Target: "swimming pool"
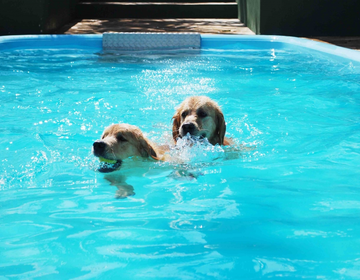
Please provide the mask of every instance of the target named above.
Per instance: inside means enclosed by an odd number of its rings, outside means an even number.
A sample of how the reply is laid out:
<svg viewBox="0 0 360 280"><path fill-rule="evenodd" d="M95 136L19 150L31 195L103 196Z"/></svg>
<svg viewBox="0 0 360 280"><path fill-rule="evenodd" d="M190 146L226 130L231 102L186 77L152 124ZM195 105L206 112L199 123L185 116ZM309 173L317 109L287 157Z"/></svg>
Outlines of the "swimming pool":
<svg viewBox="0 0 360 280"><path fill-rule="evenodd" d="M102 53L100 36L10 36L0 38L0 114L2 122L0 129L1 170L0 179L0 275L5 278L21 278L84 279L88 278L159 279L251 279L281 277L290 279L297 278L350 279L359 278L360 198L359 192L360 138L360 100L359 65L360 57L358 53L333 46L295 38L263 36L202 36L202 50L155 52ZM186 156L197 155L184 164L127 161L120 172L135 189L135 196L124 199L114 199L116 189L96 170L97 160L91 155L91 146L108 124L120 122L138 125L150 139L163 144L171 137L171 118L177 105L190 95L208 95L222 106L227 124L227 136L244 145L256 149L244 152L240 158L229 159L221 148L189 150ZM197 180L175 175L183 170L198 173Z"/></svg>

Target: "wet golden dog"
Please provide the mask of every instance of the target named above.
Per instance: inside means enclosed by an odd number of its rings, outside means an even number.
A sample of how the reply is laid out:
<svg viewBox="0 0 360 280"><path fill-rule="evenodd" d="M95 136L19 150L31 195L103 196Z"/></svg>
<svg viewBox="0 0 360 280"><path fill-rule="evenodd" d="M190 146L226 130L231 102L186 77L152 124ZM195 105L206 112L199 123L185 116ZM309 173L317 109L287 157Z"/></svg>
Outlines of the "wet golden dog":
<svg viewBox="0 0 360 280"><path fill-rule="evenodd" d="M178 137L183 137L188 133L191 135L206 138L213 145L217 144L222 145L230 145L231 143L229 139L225 138L226 126L224 116L219 106L216 102L205 96L193 96L195 97L190 97L184 100L177 109L173 117L173 125L172 130L173 138L176 143Z"/></svg>
<svg viewBox="0 0 360 280"><path fill-rule="evenodd" d="M151 158L157 160L165 160L166 147L157 145L146 138L138 127L128 124L113 124L106 128L103 133L100 140L95 141L93 144L93 154L97 157L107 160L113 163L113 166L108 169L98 170L102 172L110 172L119 168L123 160L130 157Z"/></svg>
<svg viewBox="0 0 360 280"><path fill-rule="evenodd" d="M117 187L116 198L124 198L135 194L133 186L126 183L126 176L117 172L112 173L114 171L120 168L123 160L132 157L145 159L166 160L165 152L168 150L168 146L159 146L147 139L139 128L135 126L127 124L113 124L106 128L103 133L100 140L95 141L93 144L93 152L94 156L99 157L103 162L98 170L103 173L111 173L106 175L104 178Z"/></svg>

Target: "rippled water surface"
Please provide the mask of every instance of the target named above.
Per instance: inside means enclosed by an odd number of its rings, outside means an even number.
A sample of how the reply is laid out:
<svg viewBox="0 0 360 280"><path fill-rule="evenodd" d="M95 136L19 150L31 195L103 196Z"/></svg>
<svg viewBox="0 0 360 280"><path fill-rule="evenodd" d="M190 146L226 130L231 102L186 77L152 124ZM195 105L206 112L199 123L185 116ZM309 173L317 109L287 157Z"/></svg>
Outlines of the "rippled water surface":
<svg viewBox="0 0 360 280"><path fill-rule="evenodd" d="M99 279L252 279L281 277L288 278L352 279L360 278L360 155L360 67L317 53L301 53L295 50L204 51L200 53L167 53L105 54L92 50L16 50L0 52L0 171L0 278ZM205 95L217 101L222 107L227 124L227 135L238 144L251 148L234 157L226 148L203 146L187 147L180 156L186 159L181 164L127 160L118 174L134 187L135 195L124 199L115 199L117 189L97 169L98 161L91 155L91 146L109 124L121 122L138 125L151 140L163 144L171 140L171 120L176 106L191 95Z"/></svg>

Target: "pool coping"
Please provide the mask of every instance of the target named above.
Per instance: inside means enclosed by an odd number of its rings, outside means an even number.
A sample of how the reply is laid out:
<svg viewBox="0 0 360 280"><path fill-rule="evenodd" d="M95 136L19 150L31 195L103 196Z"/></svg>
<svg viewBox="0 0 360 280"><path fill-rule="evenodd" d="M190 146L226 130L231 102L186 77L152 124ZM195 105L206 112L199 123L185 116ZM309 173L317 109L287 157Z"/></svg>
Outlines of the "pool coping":
<svg viewBox="0 0 360 280"><path fill-rule="evenodd" d="M256 35L211 35L201 34L201 47L207 49L212 42L221 42L222 46L229 44L240 43L241 47L250 49L252 44L269 43L266 48L271 48L272 44L279 46L291 45L322 52L344 58L354 61L360 62L360 52L342 47L321 42L314 41L309 39L288 36ZM54 35L20 35L0 36L0 50L17 49L19 45L23 48L29 47L34 48L49 48L53 47L62 48L74 46L86 49L95 48L102 49L102 34L81 34L77 35L59 34Z"/></svg>

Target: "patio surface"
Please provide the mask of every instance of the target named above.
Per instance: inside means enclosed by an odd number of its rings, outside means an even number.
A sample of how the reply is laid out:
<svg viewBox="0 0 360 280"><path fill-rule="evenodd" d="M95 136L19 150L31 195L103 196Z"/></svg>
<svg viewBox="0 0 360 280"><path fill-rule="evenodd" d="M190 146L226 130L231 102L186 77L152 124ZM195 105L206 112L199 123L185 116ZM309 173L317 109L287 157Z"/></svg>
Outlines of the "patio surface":
<svg viewBox="0 0 360 280"><path fill-rule="evenodd" d="M85 20L74 21L62 28L58 33L65 34L97 34L107 32L197 32L203 34L231 34L254 35L254 33L237 19L83 19ZM317 40L360 51L360 37L312 37L311 39Z"/></svg>

